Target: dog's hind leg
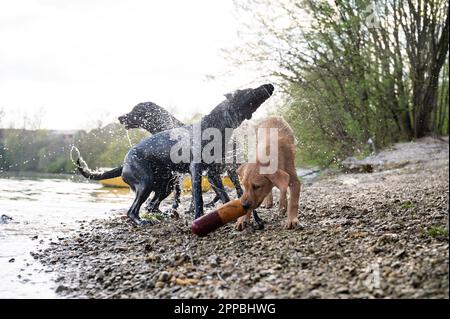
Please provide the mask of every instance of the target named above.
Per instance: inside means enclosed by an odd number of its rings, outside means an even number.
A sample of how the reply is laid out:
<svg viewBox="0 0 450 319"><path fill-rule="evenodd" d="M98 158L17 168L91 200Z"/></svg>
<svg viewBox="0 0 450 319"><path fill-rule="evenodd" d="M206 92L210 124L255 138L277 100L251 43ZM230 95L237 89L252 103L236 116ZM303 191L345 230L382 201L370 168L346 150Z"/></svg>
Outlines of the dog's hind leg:
<svg viewBox="0 0 450 319"><path fill-rule="evenodd" d="M160 213L159 207L162 200L161 198L161 194L165 188L166 187L168 187L168 183L164 184L165 183L155 183L153 191L154 191L154 195L150 201L148 203L146 208L149 213L155 212L156 213Z"/></svg>
<svg viewBox="0 0 450 319"><path fill-rule="evenodd" d="M147 199L151 193L153 184L152 181L152 172L147 167L145 170L141 170L139 166L134 163L131 165L126 165L123 170L122 175L123 180L132 188L135 193L135 198L132 205L128 211L127 214L130 219L138 225L142 226L149 223L149 222L141 220L139 216L139 211L142 205Z"/></svg>
<svg viewBox="0 0 450 319"><path fill-rule="evenodd" d="M159 208L159 203L161 202L169 196L173 189L173 184L171 184L161 188L157 194L158 198L158 206ZM173 208L174 204L169 210L164 212L166 214L171 214L176 213L176 208ZM178 201L179 203L179 198ZM176 199L175 202L177 201Z"/></svg>
<svg viewBox="0 0 450 319"><path fill-rule="evenodd" d="M279 211L280 215L284 216L285 212L286 213L288 206L287 195L287 191L280 191L279 207Z"/></svg>
<svg viewBox="0 0 450 319"><path fill-rule="evenodd" d="M202 189L201 185L202 177L202 165L199 163L191 163L190 168L191 177L192 183L192 192L193 202L195 214L194 218L196 219L202 216L203 214L203 206Z"/></svg>
<svg viewBox="0 0 450 319"><path fill-rule="evenodd" d="M213 207L220 199L220 198L219 194L216 193L215 197L209 202L205 204L205 207ZM213 187L214 191L216 190Z"/></svg>
<svg viewBox="0 0 450 319"><path fill-rule="evenodd" d="M149 213L154 212L160 212L159 207L161 201L160 201L158 193L155 192L155 193L151 199L148 203L146 207L146 209Z"/></svg>
<svg viewBox="0 0 450 319"><path fill-rule="evenodd" d="M220 198L223 203L226 203L230 201L230 199L227 193L224 188L224 186L222 182L220 174L219 174L214 170L209 170L208 173L208 178L212 187L213 187L215 192L219 195Z"/></svg>
<svg viewBox="0 0 450 319"><path fill-rule="evenodd" d="M301 184L299 180L294 170L294 172L290 174L290 184L289 188L290 192L290 196L288 206L288 214L286 223L285 228L291 229L296 227L299 223L298 216L299 200L301 188Z"/></svg>
<svg viewBox="0 0 450 319"><path fill-rule="evenodd" d="M174 190L175 188L174 201L174 202L172 206L172 209L176 211L178 208L181 201L180 199L181 197L181 178L178 178L176 182L175 183Z"/></svg>
<svg viewBox="0 0 450 319"><path fill-rule="evenodd" d="M243 191L241 186L240 183L239 178L237 174L236 170L234 167L227 170L227 173L230 179L234 185L236 190L237 196L237 198L239 198L243 195Z"/></svg>
<svg viewBox="0 0 450 319"><path fill-rule="evenodd" d="M146 183L142 183L137 186L136 187L136 197L134 201L127 214L129 218L139 226L143 226L147 224L152 224L152 222L142 220L139 216L139 212L140 208L142 205L146 200L150 194L152 190L150 185Z"/></svg>
<svg viewBox="0 0 450 319"><path fill-rule="evenodd" d="M262 205L263 208L269 209L273 207L273 194L271 189L270 191L266 197L265 198Z"/></svg>
<svg viewBox="0 0 450 319"><path fill-rule="evenodd" d="M227 203L224 201L227 197L229 202L229 197L224 187L221 179L220 174L216 169L213 168L208 171L208 178L214 191L216 194L212 201L206 204L205 206L208 207L214 206L220 199L223 203ZM237 181L238 180L237 184L240 189L240 187L239 180L236 174ZM227 194L226 195L226 198L223 198L223 193ZM242 194L242 188L241 190L241 196ZM236 185L235 181L233 184Z"/></svg>

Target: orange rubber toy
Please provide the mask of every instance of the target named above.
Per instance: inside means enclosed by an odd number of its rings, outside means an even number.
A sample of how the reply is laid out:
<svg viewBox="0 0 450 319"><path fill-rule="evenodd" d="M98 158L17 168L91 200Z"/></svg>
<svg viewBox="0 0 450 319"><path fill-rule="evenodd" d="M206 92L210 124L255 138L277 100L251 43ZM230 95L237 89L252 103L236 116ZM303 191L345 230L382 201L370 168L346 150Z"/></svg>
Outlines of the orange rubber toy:
<svg viewBox="0 0 450 319"><path fill-rule="evenodd" d="M195 220L192 225L192 232L199 236L204 236L224 225L231 221L235 220L241 216L245 215L247 212L247 210L243 208L239 199L234 200L230 201L217 209Z"/></svg>

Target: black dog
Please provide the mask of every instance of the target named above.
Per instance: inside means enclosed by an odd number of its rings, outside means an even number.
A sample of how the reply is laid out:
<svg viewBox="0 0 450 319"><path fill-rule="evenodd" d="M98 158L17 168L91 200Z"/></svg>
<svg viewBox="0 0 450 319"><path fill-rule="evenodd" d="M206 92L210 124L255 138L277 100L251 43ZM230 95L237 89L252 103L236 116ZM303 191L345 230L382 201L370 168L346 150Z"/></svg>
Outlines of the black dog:
<svg viewBox="0 0 450 319"><path fill-rule="evenodd" d="M139 128L143 128L152 134L156 134L163 131L183 126L184 124L163 108L152 102L146 102L138 104L128 113L119 117L119 121L126 129Z"/></svg>
<svg viewBox="0 0 450 319"><path fill-rule="evenodd" d="M93 173L80 167L79 170L85 177L97 180L117 177L121 175L123 179L131 188L136 193L136 197L128 212L128 216L138 225L142 225L150 223L139 218L139 210L152 191L156 189L160 192L159 197L164 199L171 193L166 190L162 190L158 187L165 176L170 175L174 172L186 173L190 172L192 179L192 194L194 201L195 219L203 215L203 203L201 185L202 171L207 170L208 176L218 187L223 189L222 180L218 177L213 165L205 163L201 157L196 161L197 154L201 154L204 146L211 142L207 140L198 139L194 131L196 126L194 125L164 131L144 139L130 150L126 156L122 166L103 173ZM250 119L258 107L273 94L274 87L270 83L254 89L239 90L231 94L226 95L227 99L221 103L198 123L202 131L209 128L214 128L220 130L223 148L227 143L225 132L226 128L236 129L245 119ZM193 144L189 146L190 160L186 162L174 163L171 159L171 151L174 146L185 141L182 137L174 138L179 133L187 133ZM228 196L225 192L219 191L221 198L224 202ZM221 153L223 160L224 152Z"/></svg>
<svg viewBox="0 0 450 319"><path fill-rule="evenodd" d="M137 128L142 128L153 134L166 130L184 126L184 124L163 108L152 102L144 102L136 105L132 110L132 111L119 117L119 121L126 129ZM216 171L222 174L225 170L236 188L237 196L238 197L242 196L243 192L236 171L238 165L235 163L229 163L225 164L215 164L221 166L216 168ZM174 209L178 208L181 194L180 183L178 180L175 184L175 201L172 207ZM216 193L216 195L212 201L204 206L206 207L214 205L221 198L215 187L213 184L213 189ZM152 211L158 211L159 205L157 202L152 200L147 207L147 210ZM191 205L191 209L193 209L193 205Z"/></svg>
<svg viewBox="0 0 450 319"><path fill-rule="evenodd" d="M163 131L183 126L185 125L166 110L153 102L146 102L138 104L128 113L118 117L120 123L127 129L140 128L144 129L152 134L156 134ZM180 201L181 194L180 177L174 175L173 177L169 176L165 183L161 184L159 188L170 190L175 189L174 202L171 209L175 210L178 208ZM159 212L159 206L162 200L157 194L164 194L166 191L157 192L156 190L155 194L148 203L146 209L150 212Z"/></svg>

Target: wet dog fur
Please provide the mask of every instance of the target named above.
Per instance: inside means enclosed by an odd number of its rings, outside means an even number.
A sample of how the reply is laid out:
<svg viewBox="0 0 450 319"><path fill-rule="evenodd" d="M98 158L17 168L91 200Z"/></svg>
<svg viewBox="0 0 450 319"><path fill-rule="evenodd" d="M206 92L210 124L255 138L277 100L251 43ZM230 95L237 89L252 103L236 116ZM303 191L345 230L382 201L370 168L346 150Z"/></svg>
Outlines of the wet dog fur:
<svg viewBox="0 0 450 319"><path fill-rule="evenodd" d="M278 129L278 168L273 174L262 174L260 170L262 166L267 166L269 163L262 163L260 158L257 157L256 163L247 163L240 166L237 171L244 189L244 193L241 198L241 202L244 207L250 210L247 214L239 218L235 226L236 229L242 230L250 220L251 216L250 211L259 208L264 201L266 208L272 207L273 201L272 188L277 187L280 191L280 199L279 212L284 215L287 210L287 219L284 226L289 229L295 227L299 224L298 215L298 209L301 185L295 169L295 137L292 129L286 121L280 117L269 117L258 124L256 128L264 129L269 137L268 129L273 128ZM270 150L269 138L264 141L257 140L257 149L262 148L268 155ZM287 194L288 188L290 193L289 201L287 198Z"/></svg>

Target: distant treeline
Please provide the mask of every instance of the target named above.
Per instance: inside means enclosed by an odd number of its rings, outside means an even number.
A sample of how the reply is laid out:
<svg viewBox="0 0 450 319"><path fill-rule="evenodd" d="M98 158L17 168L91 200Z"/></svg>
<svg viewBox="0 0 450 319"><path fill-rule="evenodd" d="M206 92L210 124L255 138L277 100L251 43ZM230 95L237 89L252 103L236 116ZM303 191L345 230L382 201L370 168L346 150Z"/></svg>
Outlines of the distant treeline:
<svg viewBox="0 0 450 319"><path fill-rule="evenodd" d="M119 124L113 123L101 128L97 128L88 132L82 131L64 131L9 129L0 129L0 172L13 171L24 171L46 173L72 173L75 167L70 158L70 151L73 144L80 150L84 159L89 163L90 167L112 167L122 164L125 155L130 147L130 143L136 143L149 133L139 130L133 130L129 132L129 141L126 130Z"/></svg>

